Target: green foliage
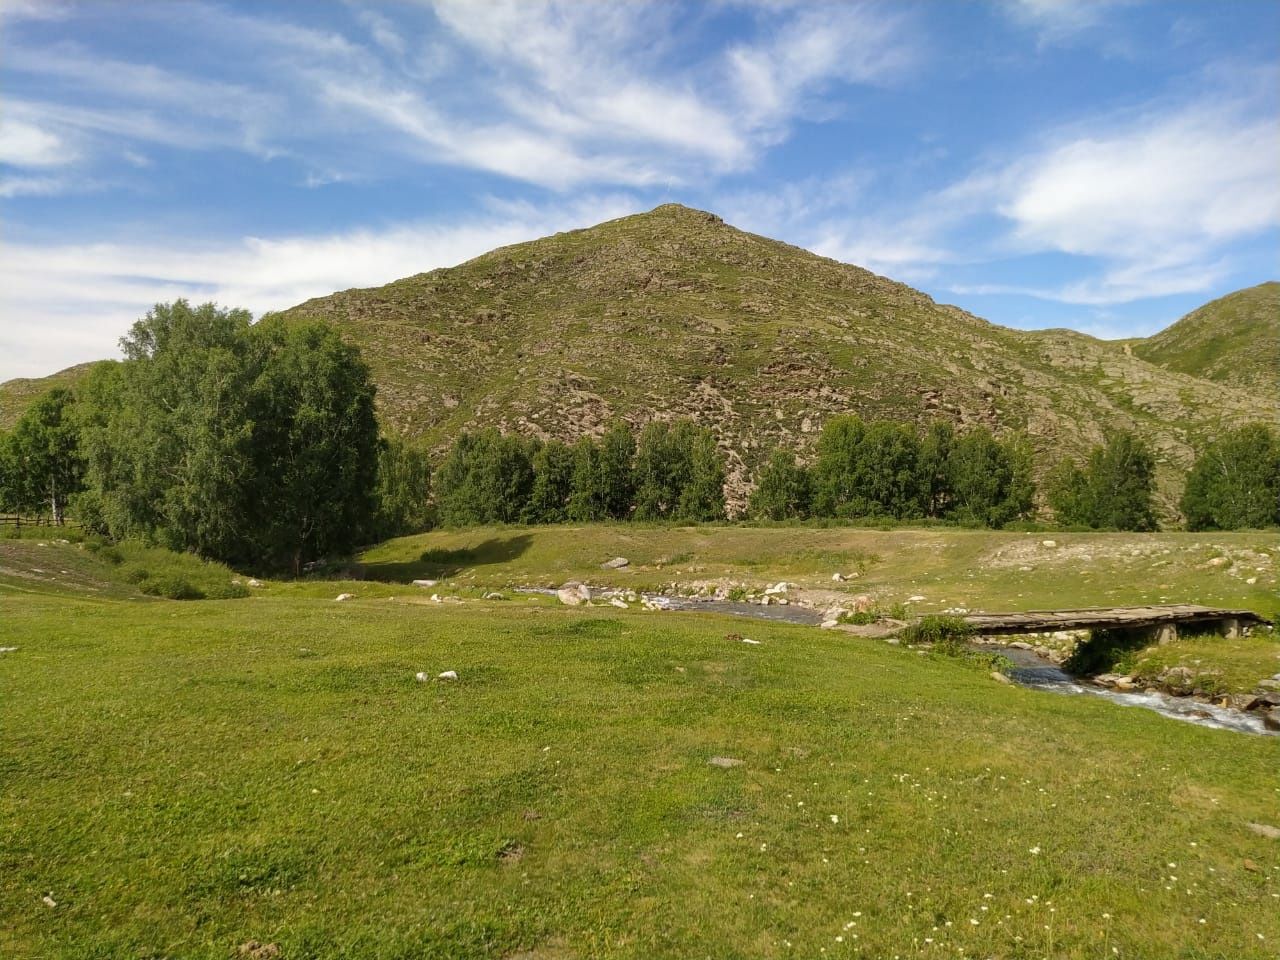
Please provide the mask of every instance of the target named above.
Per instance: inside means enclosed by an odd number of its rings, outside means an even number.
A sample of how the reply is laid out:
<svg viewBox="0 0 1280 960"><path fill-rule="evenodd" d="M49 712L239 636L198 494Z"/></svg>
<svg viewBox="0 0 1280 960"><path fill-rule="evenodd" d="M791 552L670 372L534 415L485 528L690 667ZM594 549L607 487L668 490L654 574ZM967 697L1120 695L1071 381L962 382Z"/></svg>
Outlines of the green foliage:
<svg viewBox="0 0 1280 960"><path fill-rule="evenodd" d="M376 507L370 532L366 539L371 542L424 531L433 525L434 514L431 502L431 469L428 452L414 441L399 437L388 437L383 440L379 449L375 499Z"/></svg>
<svg viewBox="0 0 1280 960"><path fill-rule="evenodd" d="M568 515L570 519L580 522L600 521L609 515L607 484L601 448L590 438L583 436L573 448L572 473L570 479L570 498L568 506Z"/></svg>
<svg viewBox="0 0 1280 960"><path fill-rule="evenodd" d="M0 508L25 513L47 514L56 525L63 522L69 500L83 487L83 464L79 449L79 430L74 417L74 399L71 391L55 387L42 395L30 406L9 435L0 435Z"/></svg>
<svg viewBox="0 0 1280 960"><path fill-rule="evenodd" d="M158 305L121 341L125 362L96 367L83 384L79 408L87 490L82 504L85 521L116 538L139 537L206 557L256 566L292 566L295 571L308 559L349 550L371 522L378 453L372 382L359 354L328 325L287 323L278 317L251 326L248 312L178 302Z"/></svg>
<svg viewBox="0 0 1280 960"><path fill-rule="evenodd" d="M951 422L943 420L935 420L930 423L920 447L919 470L926 516L942 517L950 506L952 495L952 452L955 441L955 432Z"/></svg>
<svg viewBox="0 0 1280 960"><path fill-rule="evenodd" d="M1188 477L1181 505L1189 530L1259 528L1280 524L1280 439L1273 428L1263 424L1252 424L1228 432L1210 443L1198 457Z"/></svg>
<svg viewBox="0 0 1280 960"><path fill-rule="evenodd" d="M973 629L963 618L946 615L928 615L909 625L901 632L901 638L904 642L914 644L930 644L941 653L958 654L967 650L967 645L974 633Z"/></svg>
<svg viewBox="0 0 1280 960"><path fill-rule="evenodd" d="M886 516L901 519L917 517L923 513L924 490L919 471L920 443L910 425L886 420L865 424L856 416L841 416L828 421L818 442L818 456L814 471L814 511L821 515L843 517L863 517Z"/></svg>
<svg viewBox="0 0 1280 960"><path fill-rule="evenodd" d="M803 518L808 515L812 496L810 473L797 463L794 455L788 451L775 450L758 476L756 487L749 499L749 514L756 519L782 520Z"/></svg>
<svg viewBox="0 0 1280 960"><path fill-rule="evenodd" d="M946 469L951 495L946 514L962 523L997 528L1029 514L1033 504L1034 485L1031 479L1031 459L1028 445L1017 440L1006 443L998 442L985 427L979 427L956 439L948 452Z"/></svg>
<svg viewBox="0 0 1280 960"><path fill-rule="evenodd" d="M1047 496L1059 523L1098 529L1145 531L1156 529L1153 501L1155 460L1145 442L1132 433L1118 431L1109 437L1106 444L1093 448L1085 470L1066 462L1058 463L1046 481Z"/></svg>
<svg viewBox="0 0 1280 960"><path fill-rule="evenodd" d="M652 422L642 431L637 448L635 472L637 485L635 517L642 520L672 519L692 521L716 520L724 516L724 459L709 429L700 427L690 421L681 420L674 423Z"/></svg>
<svg viewBox="0 0 1280 960"><path fill-rule="evenodd" d="M533 523L557 523L568 518L572 495L574 491L577 460L576 451L561 442L553 440L539 446L532 459L533 482L525 516L527 521Z"/></svg>
<svg viewBox="0 0 1280 960"><path fill-rule="evenodd" d="M618 421L606 433L601 444L602 491L606 517L614 519L627 519L633 507L636 486L635 469L636 442L631 430L626 423Z"/></svg>
<svg viewBox="0 0 1280 960"><path fill-rule="evenodd" d="M489 523L516 523L524 517L533 487L534 478L531 445L523 439L499 433L496 429L490 428L474 433L462 433L437 471L436 494L442 523L454 527L471 526Z"/></svg>

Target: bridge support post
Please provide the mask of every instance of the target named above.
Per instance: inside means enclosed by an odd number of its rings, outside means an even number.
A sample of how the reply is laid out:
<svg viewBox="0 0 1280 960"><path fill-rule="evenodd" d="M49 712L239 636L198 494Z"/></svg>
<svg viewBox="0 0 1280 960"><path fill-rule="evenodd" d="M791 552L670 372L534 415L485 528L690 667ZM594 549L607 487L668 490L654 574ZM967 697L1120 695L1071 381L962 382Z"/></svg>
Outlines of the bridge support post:
<svg viewBox="0 0 1280 960"><path fill-rule="evenodd" d="M1234 618L1224 619L1221 623L1222 637L1229 639L1239 638L1241 634L1240 620Z"/></svg>
<svg viewBox="0 0 1280 960"><path fill-rule="evenodd" d="M1177 640L1178 636L1177 624L1171 622L1158 625L1155 629L1155 639L1158 645L1163 645Z"/></svg>

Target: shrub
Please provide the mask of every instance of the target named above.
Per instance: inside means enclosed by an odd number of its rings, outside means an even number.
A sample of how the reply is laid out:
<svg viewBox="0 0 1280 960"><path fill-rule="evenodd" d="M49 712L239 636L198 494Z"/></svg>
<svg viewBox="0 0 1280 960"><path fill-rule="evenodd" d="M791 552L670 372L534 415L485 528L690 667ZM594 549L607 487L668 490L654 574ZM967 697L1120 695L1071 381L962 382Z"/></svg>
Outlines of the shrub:
<svg viewBox="0 0 1280 960"><path fill-rule="evenodd" d="M205 598L205 594L185 578L179 575L164 574L140 582L142 593L174 600L197 600Z"/></svg>
<svg viewBox="0 0 1280 960"><path fill-rule="evenodd" d="M967 645L974 632L973 627L960 617L941 615L929 615L903 629L901 637L904 642L915 644L930 644L940 652L950 654L960 654L967 651Z"/></svg>

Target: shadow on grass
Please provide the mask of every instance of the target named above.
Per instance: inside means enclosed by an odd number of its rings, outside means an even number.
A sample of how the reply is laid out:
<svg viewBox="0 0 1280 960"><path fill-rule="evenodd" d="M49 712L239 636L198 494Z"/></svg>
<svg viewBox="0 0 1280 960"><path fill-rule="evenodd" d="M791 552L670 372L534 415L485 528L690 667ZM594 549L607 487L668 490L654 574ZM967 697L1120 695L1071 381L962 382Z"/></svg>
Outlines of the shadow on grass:
<svg viewBox="0 0 1280 960"><path fill-rule="evenodd" d="M504 538L490 538L475 546L452 549L432 549L424 552L414 561L370 563L363 564L360 571L364 579L390 583L406 583L416 579L444 579L455 576L474 567L506 563L520 557L530 547L533 537L527 533Z"/></svg>

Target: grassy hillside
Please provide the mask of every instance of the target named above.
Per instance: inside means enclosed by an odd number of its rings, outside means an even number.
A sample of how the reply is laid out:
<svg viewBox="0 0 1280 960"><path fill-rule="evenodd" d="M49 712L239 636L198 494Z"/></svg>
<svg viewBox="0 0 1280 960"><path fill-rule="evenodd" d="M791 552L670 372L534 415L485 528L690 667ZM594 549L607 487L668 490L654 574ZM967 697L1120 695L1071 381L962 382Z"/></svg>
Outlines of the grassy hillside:
<svg viewBox="0 0 1280 960"><path fill-rule="evenodd" d="M1278 826L1275 787L1280 741L1193 726L1098 700L998 685L982 670L868 640L787 625L752 624L753 646L730 637L743 622L714 616L557 608L517 600L434 605L282 595L231 601L134 603L0 592L5 652L0 655L0 954L15 958L439 957L544 960L687 957L1128 957L1265 958L1280 940L1280 845L1250 825ZM458 681L414 681L454 669Z"/></svg>
<svg viewBox="0 0 1280 960"><path fill-rule="evenodd" d="M395 427L443 446L464 427L492 424L561 440L598 432L616 415L639 424L656 417L690 416L720 431L731 461L730 499L739 500L754 466L774 444L808 452L825 418L846 411L922 422L935 417L1030 433L1046 458L1082 453L1110 427L1131 427L1150 439L1158 451L1163 501L1169 512L1196 445L1228 424L1280 417L1280 400L1273 391L1254 395L1158 368L1090 337L1063 331L1027 333L1001 328L881 276L730 227L711 214L667 204L651 212L494 251L457 267L421 274L376 289L347 291L304 303L287 314L333 321L362 348L377 377L382 416Z"/></svg>
<svg viewBox="0 0 1280 960"><path fill-rule="evenodd" d="M56 387L72 388L82 380L92 368L104 361L94 361L70 367L48 376L40 378L19 378L0 383L0 430L8 430L14 426L31 403L45 392Z"/></svg>
<svg viewBox="0 0 1280 960"><path fill-rule="evenodd" d="M1192 312L1161 332L1149 338L1130 342L1134 354L1163 368L1255 391L1263 395L1280 393L1280 282L1269 282L1222 297Z"/></svg>

